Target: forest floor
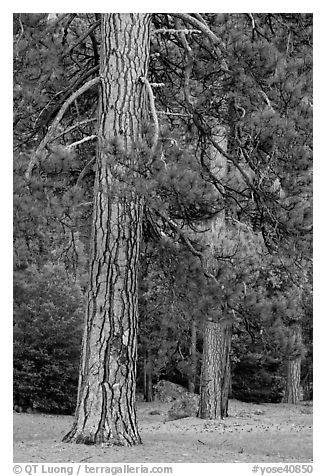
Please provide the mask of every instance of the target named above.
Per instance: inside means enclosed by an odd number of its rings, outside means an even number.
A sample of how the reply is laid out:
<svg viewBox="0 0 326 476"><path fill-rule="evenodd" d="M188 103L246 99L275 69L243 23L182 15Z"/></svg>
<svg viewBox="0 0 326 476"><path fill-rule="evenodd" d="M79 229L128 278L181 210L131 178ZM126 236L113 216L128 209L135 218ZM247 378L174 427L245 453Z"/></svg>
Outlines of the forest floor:
<svg viewBox="0 0 326 476"><path fill-rule="evenodd" d="M312 429L312 407L310 402L304 402L298 405L278 404L254 404L230 400L229 405L229 417L221 421L202 420L192 417L171 421L165 421L168 410L172 404L158 402L148 403L138 402L138 421L143 444L135 447L100 447L62 443L62 438L70 428L74 417L53 415L14 413L14 462L63 463L73 462L114 463L183 463L282 462L294 463L312 462L313 454Z"/></svg>

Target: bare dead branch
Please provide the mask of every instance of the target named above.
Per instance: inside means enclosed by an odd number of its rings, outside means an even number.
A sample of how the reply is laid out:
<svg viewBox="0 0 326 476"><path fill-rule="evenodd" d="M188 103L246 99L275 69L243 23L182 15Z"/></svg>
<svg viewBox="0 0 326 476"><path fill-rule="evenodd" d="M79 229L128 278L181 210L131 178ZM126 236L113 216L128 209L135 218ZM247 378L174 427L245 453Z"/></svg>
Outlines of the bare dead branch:
<svg viewBox="0 0 326 476"><path fill-rule="evenodd" d="M209 137L209 139L213 146L226 158L237 168L243 177L246 183L251 190L256 191L249 176L247 174L242 168L239 164L236 159L229 154L211 137Z"/></svg>
<svg viewBox="0 0 326 476"><path fill-rule="evenodd" d="M152 32L155 34L180 34L182 33L186 35L191 34L199 34L203 33L199 30L197 29L170 29L160 28L162 29L157 29Z"/></svg>
<svg viewBox="0 0 326 476"><path fill-rule="evenodd" d="M291 47L291 30L288 35L287 44L287 50L286 48L287 54L289 54Z"/></svg>
<svg viewBox="0 0 326 476"><path fill-rule="evenodd" d="M97 135L93 135L85 137L80 140L66 146L67 149L70 149L75 147L81 144L92 140L97 139Z"/></svg>
<svg viewBox="0 0 326 476"><path fill-rule="evenodd" d="M193 66L193 53L191 48L188 42L185 34L182 30L180 24L180 20L176 17L175 21L177 28L180 28L180 40L185 51L186 64L184 72L184 96L190 110L192 111L194 106L193 102L191 98L190 89L190 79Z"/></svg>
<svg viewBox="0 0 326 476"><path fill-rule="evenodd" d="M80 85L84 84L88 77L98 72L99 68L99 65L97 65L92 68L84 73L83 75L79 76L77 80L71 85L67 88L56 93L48 102L41 111L35 121L33 126L34 130L37 124L42 117L42 125L46 126L50 121L57 113L60 109L61 106ZM54 105L54 107L46 113L46 112L50 105Z"/></svg>
<svg viewBox="0 0 326 476"><path fill-rule="evenodd" d="M55 94L54 97L49 100L41 110L34 121L33 126L34 131L36 128L36 127L40 121L40 118L45 115L46 110L48 109L51 104L53 104L53 101L55 101L57 97L61 95L63 92L63 90L61 90Z"/></svg>
<svg viewBox="0 0 326 476"><path fill-rule="evenodd" d="M100 78L98 77L89 81L76 91L65 101L50 127L47 133L39 145L35 153L32 157L28 165L25 176L27 180L30 180L31 174L34 167L39 161L43 159L46 153L46 148L47 144L53 141L58 126L63 116L69 107L75 100L78 97L84 93L92 87L100 82Z"/></svg>
<svg viewBox="0 0 326 476"><path fill-rule="evenodd" d="M164 87L165 85L165 83L150 83L150 86L153 88L157 88Z"/></svg>
<svg viewBox="0 0 326 476"><path fill-rule="evenodd" d="M76 186L79 186L86 173L86 172L91 165L95 162L96 157L92 157L87 163L79 175L78 180L77 178Z"/></svg>
<svg viewBox="0 0 326 476"><path fill-rule="evenodd" d="M205 25L207 25L207 24L204 18L198 13L193 13L192 15Z"/></svg>
<svg viewBox="0 0 326 476"><path fill-rule="evenodd" d="M83 202L78 204L77 203L76 207L85 206L92 206L93 204L93 202Z"/></svg>
<svg viewBox="0 0 326 476"><path fill-rule="evenodd" d="M256 26L254 18L252 13L248 13L248 15L251 21L252 25L253 32L254 31L256 30Z"/></svg>
<svg viewBox="0 0 326 476"><path fill-rule="evenodd" d="M266 93L262 90L260 90L260 92L264 99L268 107L271 111L275 111L274 110Z"/></svg>
<svg viewBox="0 0 326 476"><path fill-rule="evenodd" d="M166 111L157 111L157 114L160 115L174 116L185 117L191 117L191 114L187 113L181 113Z"/></svg>
<svg viewBox="0 0 326 476"><path fill-rule="evenodd" d="M77 14L75 13L71 13L73 14L67 14L68 19L64 27L63 35L62 40L62 45L64 45L65 44L68 33L69 26L70 26L73 21L76 18Z"/></svg>
<svg viewBox="0 0 326 476"><path fill-rule="evenodd" d="M93 122L97 120L97 118L91 118L79 122L68 128L59 134L55 137L54 137L53 141L58 139L64 135L68 134L70 132L75 129L84 125L88 123Z"/></svg>
<svg viewBox="0 0 326 476"><path fill-rule="evenodd" d="M214 50L217 57L220 62L219 66L221 71L226 72L224 73L232 74L232 71L228 67L227 63L223 57L221 49L220 50L221 41L213 32L209 27L204 19L200 15L196 18L188 14L180 13L170 13L169 15L179 18L185 22L189 23L196 28L197 28L212 42L214 46ZM201 18L201 20L199 20L199 16Z"/></svg>
<svg viewBox="0 0 326 476"><path fill-rule="evenodd" d="M20 30L17 40L16 45L16 57L18 60L19 54L19 43L24 33L24 29L23 24L21 18L21 13L19 13L18 20L19 18Z"/></svg>
<svg viewBox="0 0 326 476"><path fill-rule="evenodd" d="M155 99L151 85L146 77L139 77L140 81L144 84L147 90L149 98L150 104L150 108L154 124L154 135L152 141L151 153L153 154L156 148L158 140L159 134L159 123L156 111L155 104Z"/></svg>
<svg viewBox="0 0 326 476"><path fill-rule="evenodd" d="M240 121L241 120L243 120L246 114L246 110L235 101L234 103L234 107L235 109L240 111L241 113Z"/></svg>
<svg viewBox="0 0 326 476"><path fill-rule="evenodd" d="M207 25L207 24L202 22L188 14L182 13L168 13L172 16L177 17L183 20L184 22L189 23L199 30L203 32L212 42L214 44L218 46L220 45L220 41L218 38L211 30Z"/></svg>
<svg viewBox="0 0 326 476"><path fill-rule="evenodd" d="M189 23L197 29L198 29L214 44L216 48L216 52L220 60L222 58L222 54L219 46L220 46L221 42L219 38L215 35L209 27L208 27L206 22L204 23L196 18L195 18L188 14L182 13L169 13L171 16L179 18L184 21L184 22ZM223 69L229 70L224 66L226 65L222 65Z"/></svg>

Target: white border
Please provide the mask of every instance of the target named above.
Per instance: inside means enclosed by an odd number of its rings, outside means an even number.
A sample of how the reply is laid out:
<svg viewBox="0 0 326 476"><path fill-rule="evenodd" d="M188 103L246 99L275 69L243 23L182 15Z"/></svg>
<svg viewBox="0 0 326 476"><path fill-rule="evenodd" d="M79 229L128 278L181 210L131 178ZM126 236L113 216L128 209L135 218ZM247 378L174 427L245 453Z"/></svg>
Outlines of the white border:
<svg viewBox="0 0 326 476"><path fill-rule="evenodd" d="M314 12L314 147L315 151L314 170L314 245L315 249L314 254L318 258L314 267L314 422L314 475L324 474L325 400L326 394L325 381L324 352L326 336L325 327L326 316L325 307L325 226L325 202L326 172L325 168L326 156L324 139L326 125L325 110L325 89L326 85L325 62L325 9L321 2L293 1L275 1L267 3L255 1L242 3L238 1L193 3L167 0L161 3L145 2L127 2L119 0L116 4L117 8L108 2L57 1L52 3L15 1L7 4L2 8L2 23L0 31L2 48L1 55L1 119L2 144L1 155L2 187L0 187L1 221L1 285L1 316L3 330L0 343L1 353L1 378L2 384L0 405L2 418L2 447L6 468L8 463L8 472L4 469L3 474L12 474L12 314L12 128L12 41L12 12L52 12L84 11L91 12L101 11L137 12L198 11L200 5L200 11L230 13L247 11L256 12ZM250 474L248 465L234 464L231 472L228 464L219 465L208 464L202 465L180 464L174 474L185 474L192 470L199 471L204 468L207 474ZM247 472L243 466L248 466Z"/></svg>

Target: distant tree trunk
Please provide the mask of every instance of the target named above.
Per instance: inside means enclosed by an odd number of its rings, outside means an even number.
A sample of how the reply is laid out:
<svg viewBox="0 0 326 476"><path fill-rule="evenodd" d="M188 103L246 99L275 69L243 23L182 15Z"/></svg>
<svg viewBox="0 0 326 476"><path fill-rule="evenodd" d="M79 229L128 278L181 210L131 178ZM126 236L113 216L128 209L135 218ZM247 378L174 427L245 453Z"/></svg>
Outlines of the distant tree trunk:
<svg viewBox="0 0 326 476"><path fill-rule="evenodd" d="M145 351L143 359L143 397L146 402L147 400L146 401L147 396L147 364L146 351Z"/></svg>
<svg viewBox="0 0 326 476"><path fill-rule="evenodd" d="M287 366L287 378L285 395L284 402L292 404L297 404L300 400L300 386L301 364L301 358L298 358L294 360L289 360Z"/></svg>
<svg viewBox="0 0 326 476"><path fill-rule="evenodd" d="M201 393L199 413L200 417L206 419L219 419L227 416L228 408L228 397L230 382L230 355L232 332L232 322L221 319L217 322L211 321L207 321L204 333L202 370L201 373Z"/></svg>
<svg viewBox="0 0 326 476"><path fill-rule="evenodd" d="M138 312L137 279L143 203L126 178L131 178L131 170L138 169L137 146L142 138L142 124L148 118L146 92L138 77L147 75L149 52L149 30L150 16L146 14L102 14L102 39L100 68L101 86L98 127L99 146L97 154L96 177L94 189L94 211L92 227L92 241L90 263L90 279L87 302L85 330L83 340L76 414L72 428L63 441L90 444L121 445L133 445L141 443L137 425L135 407L136 371L136 335Z"/></svg>
<svg viewBox="0 0 326 476"><path fill-rule="evenodd" d="M153 395L152 374L152 355L151 350L149 350L145 352L144 361L144 398L146 402L152 402L153 400Z"/></svg>
<svg viewBox="0 0 326 476"><path fill-rule="evenodd" d="M287 363L287 371L286 388L285 392L284 401L291 404L296 404L300 401L301 393L301 388L300 384L301 376L301 362L302 358L300 350L302 343L302 332L300 324L297 324L290 327L290 340L289 344L290 350L294 351L294 355L290 356Z"/></svg>
<svg viewBox="0 0 326 476"><path fill-rule="evenodd" d="M188 384L188 388L190 392L194 393L195 391L196 386L197 366L197 326L195 318L193 318L191 322L191 333L190 356L190 361L191 359L190 368L190 376Z"/></svg>
<svg viewBox="0 0 326 476"><path fill-rule="evenodd" d="M209 419L217 419L227 417L228 397L231 374L230 373L230 353L232 333L232 322L222 314L224 313L222 303L218 303L217 310L210 312L205 321L203 341L203 350L200 387L200 403L199 414L200 418ZM228 254L228 247L230 247L231 241L226 227L224 211L221 211L217 217L211 222L211 230L204 233L203 236L207 249L207 268L210 269L210 263L215 263L214 254ZM209 167L213 176L222 183L225 179L227 174L227 162L224 156L211 147L209 147ZM227 130L223 127L215 126L215 141L225 150L227 150ZM219 192L215 191L218 199ZM216 270L212 269L214 275Z"/></svg>

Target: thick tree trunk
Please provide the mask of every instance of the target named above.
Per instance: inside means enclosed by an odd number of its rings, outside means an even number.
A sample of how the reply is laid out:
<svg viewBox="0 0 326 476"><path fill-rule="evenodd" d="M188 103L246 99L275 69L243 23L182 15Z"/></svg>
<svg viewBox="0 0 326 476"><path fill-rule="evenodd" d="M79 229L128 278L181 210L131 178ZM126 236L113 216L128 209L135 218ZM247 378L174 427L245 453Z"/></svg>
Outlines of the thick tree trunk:
<svg viewBox="0 0 326 476"><path fill-rule="evenodd" d="M195 392L196 385L197 367L197 324L195 318L193 318L191 322L191 333L190 356L190 376L188 384L188 390L193 393Z"/></svg>
<svg viewBox="0 0 326 476"><path fill-rule="evenodd" d="M94 212L92 230L90 281L87 301L85 330L83 339L78 396L75 420L71 431L65 436L64 441L89 444L122 445L133 445L141 443L137 425L135 407L136 369L136 334L138 313L137 280L142 214L142 201L130 185L131 171L137 169L137 146L142 138L142 125L147 116L146 92L138 77L147 75L149 51L149 26L150 16L146 14L102 14L102 44L100 68L101 86L98 135L99 141L94 192Z"/></svg>
<svg viewBox="0 0 326 476"><path fill-rule="evenodd" d="M302 343L302 332L300 324L298 324L290 327L290 340L289 345L290 349L295 349L295 355L289 358L287 364L287 374L286 387L284 399L284 402L292 404L296 404L300 401L301 395L301 389L300 385L301 375L301 361L302 359L299 348Z"/></svg>
<svg viewBox="0 0 326 476"><path fill-rule="evenodd" d="M227 320L221 319L216 322L207 320L205 328L203 346L203 356L201 376L201 390L199 414L200 418L209 419L219 419L227 416L228 406L228 397L230 381L230 355L232 332L232 323Z"/></svg>

